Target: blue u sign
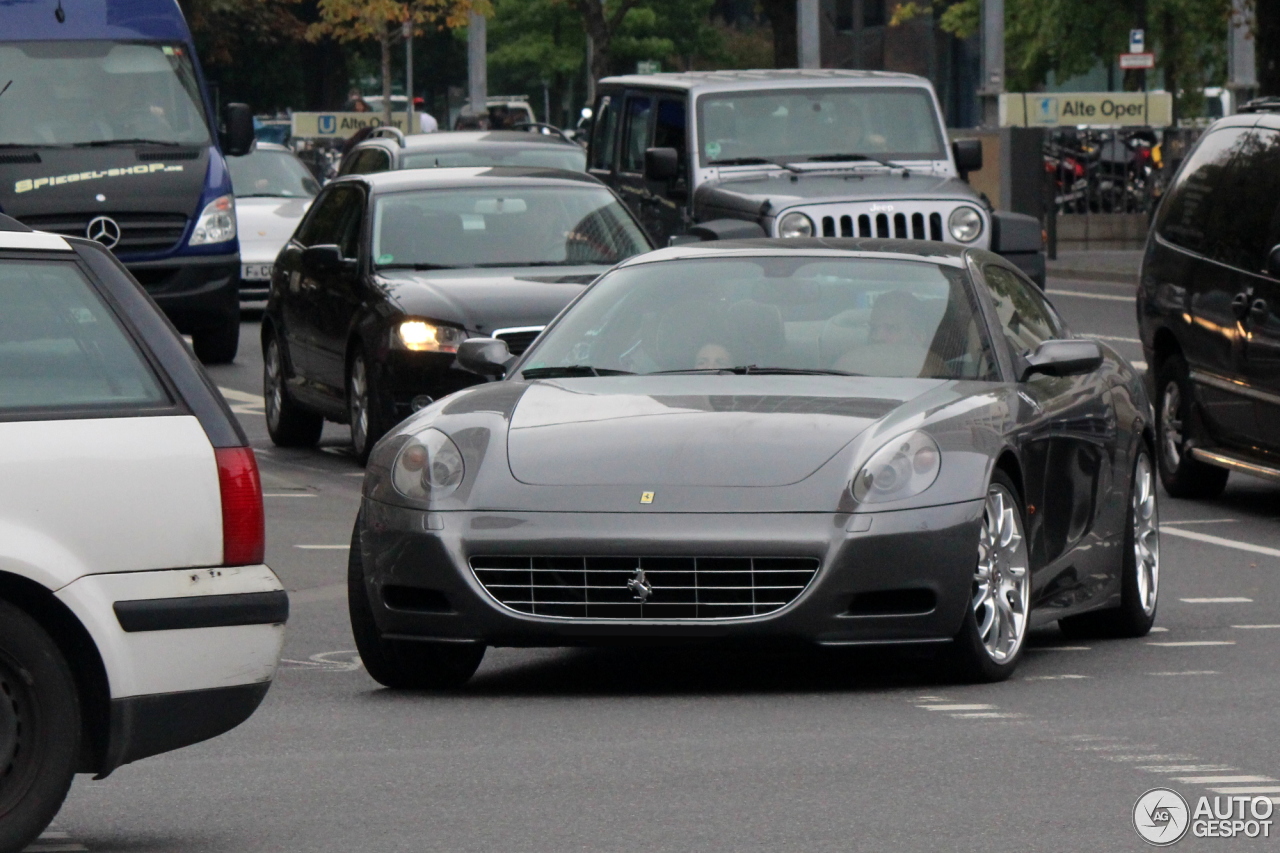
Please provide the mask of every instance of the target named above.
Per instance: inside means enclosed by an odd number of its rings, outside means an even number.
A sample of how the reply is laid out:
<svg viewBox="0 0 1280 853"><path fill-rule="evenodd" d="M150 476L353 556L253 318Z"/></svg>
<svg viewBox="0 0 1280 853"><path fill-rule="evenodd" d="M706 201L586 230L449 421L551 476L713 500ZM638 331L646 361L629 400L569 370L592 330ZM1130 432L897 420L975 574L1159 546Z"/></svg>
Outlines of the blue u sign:
<svg viewBox="0 0 1280 853"><path fill-rule="evenodd" d="M318 118L318 130L322 133L332 133L336 131L336 117L332 115L320 115Z"/></svg>

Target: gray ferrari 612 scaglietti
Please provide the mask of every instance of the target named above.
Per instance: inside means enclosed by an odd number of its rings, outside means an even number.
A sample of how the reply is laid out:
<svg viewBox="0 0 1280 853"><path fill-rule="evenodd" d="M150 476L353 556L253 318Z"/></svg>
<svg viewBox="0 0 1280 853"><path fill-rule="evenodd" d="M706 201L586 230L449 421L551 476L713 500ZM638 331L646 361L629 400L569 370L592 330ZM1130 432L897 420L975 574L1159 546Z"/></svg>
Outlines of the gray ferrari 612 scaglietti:
<svg viewBox="0 0 1280 853"><path fill-rule="evenodd" d="M1152 462L1152 411L1137 372L1104 344L1075 337L1039 290L1009 262L987 251L933 243L888 240L798 239L733 241L668 248L624 261L585 290L517 361L497 339L463 341L457 359L465 368L502 379L443 398L402 423L373 449L350 553L349 590L352 625L362 659L372 677L391 687L443 687L467 681L489 646L561 646L676 639L791 638L827 645L936 644L956 676L973 680L1006 679L1017 664L1029 628L1056 620L1069 635L1142 636L1154 623L1158 585L1158 530Z"/></svg>

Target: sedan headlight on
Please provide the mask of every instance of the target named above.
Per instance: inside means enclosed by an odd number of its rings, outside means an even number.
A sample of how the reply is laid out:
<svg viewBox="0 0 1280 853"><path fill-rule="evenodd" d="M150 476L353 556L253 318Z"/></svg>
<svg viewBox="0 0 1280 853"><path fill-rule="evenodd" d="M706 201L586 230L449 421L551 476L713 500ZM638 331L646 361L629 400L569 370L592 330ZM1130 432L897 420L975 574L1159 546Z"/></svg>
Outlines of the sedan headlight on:
<svg viewBox="0 0 1280 853"><path fill-rule="evenodd" d="M963 243L969 243L975 240L983 233L983 221L981 215L975 208L967 206L961 206L952 211L949 217L948 225L951 236L956 240Z"/></svg>
<svg viewBox="0 0 1280 853"><path fill-rule="evenodd" d="M235 205L233 195L224 195L208 203L199 216L189 241L189 245L193 246L228 242L236 238L237 234Z"/></svg>
<svg viewBox="0 0 1280 853"><path fill-rule="evenodd" d="M457 489L464 477L465 469L462 455L455 443L441 431L431 428L414 437L401 448L392 467L392 478L395 489L405 497L418 500L448 495Z"/></svg>
<svg viewBox="0 0 1280 853"><path fill-rule="evenodd" d="M456 352L459 344L467 338L466 332L459 327L433 324L427 321L410 319L402 321L399 325L396 333L400 344L405 348L413 351Z"/></svg>
<svg viewBox="0 0 1280 853"><path fill-rule="evenodd" d="M784 215L779 222L778 231L779 237L786 238L811 237L814 233L814 225L811 219L803 213L793 212Z"/></svg>
<svg viewBox="0 0 1280 853"><path fill-rule="evenodd" d="M876 451L855 477L852 484L852 494L859 503L880 503L899 500L915 496L929 488L937 478L940 470L941 452L935 440L919 430L896 437Z"/></svg>

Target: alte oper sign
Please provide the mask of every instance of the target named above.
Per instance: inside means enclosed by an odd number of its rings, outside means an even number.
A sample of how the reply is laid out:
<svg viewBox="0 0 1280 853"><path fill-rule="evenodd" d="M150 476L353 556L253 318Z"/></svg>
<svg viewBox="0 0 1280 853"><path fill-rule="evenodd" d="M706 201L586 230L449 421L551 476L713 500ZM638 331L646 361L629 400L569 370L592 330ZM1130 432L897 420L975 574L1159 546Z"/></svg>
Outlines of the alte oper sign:
<svg viewBox="0 0 1280 853"><path fill-rule="evenodd" d="M1172 94L1165 92L1092 92L1088 93L1006 93L999 96L1000 126L1019 127L1098 126L1147 126L1164 127L1172 124Z"/></svg>
<svg viewBox="0 0 1280 853"><path fill-rule="evenodd" d="M379 112L338 112L326 113L296 112L292 114L292 136L302 138L332 138L347 139L365 126L381 126L383 113ZM392 124L403 132L407 132L408 122L405 112L397 112L392 115Z"/></svg>

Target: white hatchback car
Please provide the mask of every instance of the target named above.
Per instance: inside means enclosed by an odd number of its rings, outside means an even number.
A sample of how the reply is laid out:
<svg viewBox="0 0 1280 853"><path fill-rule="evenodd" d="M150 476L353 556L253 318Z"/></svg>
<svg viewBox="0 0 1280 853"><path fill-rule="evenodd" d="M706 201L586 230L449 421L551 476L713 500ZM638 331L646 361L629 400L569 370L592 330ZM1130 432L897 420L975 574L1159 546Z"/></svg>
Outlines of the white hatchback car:
<svg viewBox="0 0 1280 853"><path fill-rule="evenodd" d="M76 772L104 777L123 764L213 737L240 724L258 707L275 675L288 613L288 597L275 574L263 563L264 533L261 491L254 452L216 389L161 312L110 253L96 243L36 232L0 214L0 853L21 850L53 820Z"/></svg>

